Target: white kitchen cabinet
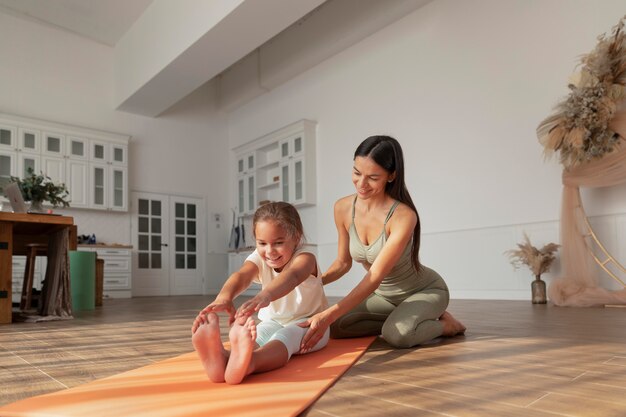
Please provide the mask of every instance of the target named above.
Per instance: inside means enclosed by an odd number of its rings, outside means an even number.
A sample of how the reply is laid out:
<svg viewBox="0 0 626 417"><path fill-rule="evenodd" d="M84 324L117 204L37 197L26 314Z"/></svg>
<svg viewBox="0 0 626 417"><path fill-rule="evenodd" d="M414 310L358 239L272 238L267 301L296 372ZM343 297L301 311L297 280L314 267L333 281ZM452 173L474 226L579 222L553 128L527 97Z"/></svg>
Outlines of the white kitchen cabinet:
<svg viewBox="0 0 626 417"><path fill-rule="evenodd" d="M127 168L110 165L92 163L90 173L91 178L90 185L90 206L108 210L123 211L127 211L128 207L127 194L128 196L127 185Z"/></svg>
<svg viewBox="0 0 626 417"><path fill-rule="evenodd" d="M65 155L67 159L86 161L88 160L89 141L84 138L68 136L66 142L66 151Z"/></svg>
<svg viewBox="0 0 626 417"><path fill-rule="evenodd" d="M49 156L45 154L42 157L42 170L45 175L49 177L53 182L58 183L66 183L66 162L63 157L59 157Z"/></svg>
<svg viewBox="0 0 626 417"><path fill-rule="evenodd" d="M236 204L240 215L252 215L260 202L265 200L276 201L285 201L298 206L312 205L316 203L315 141L315 131L316 125L313 121L303 120L233 149L236 162Z"/></svg>
<svg viewBox="0 0 626 417"><path fill-rule="evenodd" d="M55 182L65 183L69 191L71 207L121 211L128 211L128 145L129 137L122 135L16 116L0 114L0 181L6 181L12 176L24 177L29 167L36 173L42 172Z"/></svg>
<svg viewBox="0 0 626 417"><path fill-rule="evenodd" d="M238 199L237 204L239 215L252 215L256 206L256 185L255 173L243 175L238 177L237 186Z"/></svg>
<svg viewBox="0 0 626 417"><path fill-rule="evenodd" d="M5 150L4 148L0 148L0 180L2 183L6 183L10 181L10 176L17 176L17 152L13 151Z"/></svg>
<svg viewBox="0 0 626 417"><path fill-rule="evenodd" d="M4 150L13 151L17 151L17 127L8 123L0 123L0 149Z"/></svg>
<svg viewBox="0 0 626 417"><path fill-rule="evenodd" d="M71 199L70 206L74 208L89 208L90 186L90 172L88 162L81 160L68 159L66 162L66 181L65 181Z"/></svg>
<svg viewBox="0 0 626 417"><path fill-rule="evenodd" d="M18 151L26 152L38 155L41 153L41 133L39 130L30 128L20 127L18 130Z"/></svg>
<svg viewBox="0 0 626 417"><path fill-rule="evenodd" d="M305 160L301 156L301 158L285 160L281 164L281 199L297 206L305 203L314 197L310 197L307 201L307 185L305 181Z"/></svg>
<svg viewBox="0 0 626 417"><path fill-rule="evenodd" d="M17 152L17 176L23 178L29 175L29 169L33 173L38 174L41 170L41 158L39 155L33 154L26 152Z"/></svg>
<svg viewBox="0 0 626 417"><path fill-rule="evenodd" d="M41 168L40 147L40 132L35 129L20 128L6 124L0 124L0 177L8 179L11 176L23 177L28 174L28 168L32 169L34 173L39 173Z"/></svg>
<svg viewBox="0 0 626 417"><path fill-rule="evenodd" d="M110 202L110 209L118 211L128 211L128 189L127 167L109 166L110 184L109 190Z"/></svg>
<svg viewBox="0 0 626 417"><path fill-rule="evenodd" d="M116 143L107 143L100 141L91 141L91 149L90 162L91 168L90 173L91 205L103 209L119 211L128 211L128 197L127 158L128 148L126 144Z"/></svg>
<svg viewBox="0 0 626 417"><path fill-rule="evenodd" d="M103 294L105 297L118 298L130 298L132 290L132 275L131 252L131 248L122 248L102 246L85 246L79 245L78 250L85 251L96 252L98 258L104 260Z"/></svg>
<svg viewBox="0 0 626 417"><path fill-rule="evenodd" d="M239 215L248 215L254 212L256 205L256 178L255 174L256 162L256 157L254 152L249 152L239 156L237 159L237 211Z"/></svg>
<svg viewBox="0 0 626 417"><path fill-rule="evenodd" d="M55 132L43 132L43 148L42 152L44 157L47 156L63 158L65 156L66 140L65 135Z"/></svg>

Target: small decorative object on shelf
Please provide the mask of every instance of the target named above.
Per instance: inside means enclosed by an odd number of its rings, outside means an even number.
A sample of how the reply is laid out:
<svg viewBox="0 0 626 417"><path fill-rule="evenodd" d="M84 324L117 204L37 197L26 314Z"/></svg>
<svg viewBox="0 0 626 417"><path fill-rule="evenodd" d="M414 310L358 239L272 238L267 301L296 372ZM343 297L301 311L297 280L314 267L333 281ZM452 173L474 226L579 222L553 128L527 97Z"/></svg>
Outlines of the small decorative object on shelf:
<svg viewBox="0 0 626 417"><path fill-rule="evenodd" d="M55 184L50 178L42 173L36 175L30 167L24 179L11 176L10 182L18 183L17 184L25 201L31 201L30 211L44 213L47 211L42 207L43 202L49 202L54 207L62 206L69 207L69 194L65 184Z"/></svg>
<svg viewBox="0 0 626 417"><path fill-rule="evenodd" d="M531 283L532 297L532 304L547 304L546 287L545 283L541 278L541 274L549 271L553 261L555 260L555 253L561 245L550 243L544 245L540 250L532 245L526 233L524 233L524 243L517 243L518 249L509 250L505 252L509 257L514 268L516 269L525 264L535 276L535 280Z"/></svg>

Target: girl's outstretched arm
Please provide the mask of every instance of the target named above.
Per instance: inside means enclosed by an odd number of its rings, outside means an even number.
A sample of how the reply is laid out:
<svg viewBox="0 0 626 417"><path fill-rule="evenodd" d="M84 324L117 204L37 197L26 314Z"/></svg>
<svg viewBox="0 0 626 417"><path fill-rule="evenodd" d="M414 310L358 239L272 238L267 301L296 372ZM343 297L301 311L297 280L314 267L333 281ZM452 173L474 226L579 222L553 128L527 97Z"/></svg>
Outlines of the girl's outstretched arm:
<svg viewBox="0 0 626 417"><path fill-rule="evenodd" d="M287 267L252 299L244 302L237 312L236 317L247 316L251 315L257 312L262 308L267 306L270 302L278 299L286 295L294 289L311 275L317 275L316 257L310 253L301 253L296 256L288 267Z"/></svg>
<svg viewBox="0 0 626 417"><path fill-rule="evenodd" d="M206 323L206 314L210 312L226 312L229 316L229 326L234 321L236 312L233 302L235 298L249 287L253 280L258 274L258 267L252 262L246 261L239 270L231 275L227 280L213 302L200 311L192 326L192 335L196 331L199 326Z"/></svg>

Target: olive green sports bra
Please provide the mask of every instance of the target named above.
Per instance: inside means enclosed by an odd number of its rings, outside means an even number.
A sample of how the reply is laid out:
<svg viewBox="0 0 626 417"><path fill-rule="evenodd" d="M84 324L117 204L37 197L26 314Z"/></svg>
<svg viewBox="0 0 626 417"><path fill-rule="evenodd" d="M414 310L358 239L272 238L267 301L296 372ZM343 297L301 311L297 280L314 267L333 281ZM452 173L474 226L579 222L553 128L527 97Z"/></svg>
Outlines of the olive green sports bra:
<svg viewBox="0 0 626 417"><path fill-rule="evenodd" d="M358 235L354 221L355 215L355 209L356 197L355 197L352 208L352 219L349 230L350 244L349 248L352 259L360 263L372 264L382 249L387 239L386 230L386 225L399 203L399 201L395 201L389 211L384 222L383 228L380 235L372 242L368 245L363 244Z"/></svg>
<svg viewBox="0 0 626 417"><path fill-rule="evenodd" d="M376 293L388 298L393 299L423 288L427 283L420 280L416 271L411 261L411 247L412 241L409 241L401 256L388 275L381 283ZM381 251L387 239L386 225L399 203L399 201L395 201L388 213L384 223L382 231L378 238L368 245L363 244L359 237L354 223L356 196L355 197L352 209L352 220L349 229L349 248L352 259L357 262L368 265L373 263Z"/></svg>

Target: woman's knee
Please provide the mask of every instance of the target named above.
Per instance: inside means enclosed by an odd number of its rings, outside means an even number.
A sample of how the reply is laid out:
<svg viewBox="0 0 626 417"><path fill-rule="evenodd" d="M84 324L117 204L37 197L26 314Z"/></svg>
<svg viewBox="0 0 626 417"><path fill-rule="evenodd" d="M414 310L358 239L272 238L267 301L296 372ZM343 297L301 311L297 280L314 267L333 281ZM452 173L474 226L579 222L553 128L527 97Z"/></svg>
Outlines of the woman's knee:
<svg viewBox="0 0 626 417"><path fill-rule="evenodd" d="M397 323L389 324L391 323L384 323L381 334L384 340L389 344L395 348L409 348L415 345L414 335L407 333L409 332L402 331L398 328Z"/></svg>
<svg viewBox="0 0 626 417"><path fill-rule="evenodd" d="M344 332L341 326L341 320L337 320L330 325L330 338L337 339L346 337Z"/></svg>

